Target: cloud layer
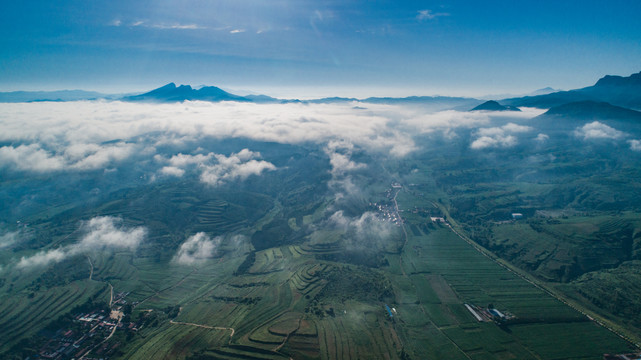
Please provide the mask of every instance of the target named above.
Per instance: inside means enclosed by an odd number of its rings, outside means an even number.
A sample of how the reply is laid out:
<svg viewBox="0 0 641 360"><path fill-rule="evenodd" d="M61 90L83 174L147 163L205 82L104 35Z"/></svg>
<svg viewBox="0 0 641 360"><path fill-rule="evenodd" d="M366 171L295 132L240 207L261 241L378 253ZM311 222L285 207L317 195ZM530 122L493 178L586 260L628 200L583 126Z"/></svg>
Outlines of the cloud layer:
<svg viewBox="0 0 641 360"><path fill-rule="evenodd" d="M151 172L156 175L179 177L194 169L202 181L214 185L258 175L276 168L270 161L247 149L231 154L208 153L201 150L164 153L157 149L197 147L202 139L248 138L253 140L291 144L314 143L323 146L336 173L362 169L363 165L351 160L350 150L344 144L372 153L395 157L402 157L421 148L418 135L456 137L471 130L470 148L478 150L509 148L519 143L519 138L536 129L519 124L541 114L544 110L523 108L521 112L464 112L451 110L430 113L418 107L350 102L327 104L264 104L229 102L212 103L199 101L170 104L131 103L115 101L81 101L3 104L0 116L0 169L30 172L91 171L122 166L130 161L158 165ZM576 129L575 136L585 139L607 138L622 139L625 134L600 122L593 122ZM547 137L531 135L530 139L543 142Z"/></svg>
<svg viewBox="0 0 641 360"><path fill-rule="evenodd" d="M362 149L400 157L416 150L415 135L438 132L451 133L461 127L473 127L488 124L491 118L505 116L498 113L473 114L468 112L446 111L430 114L419 109L390 105L350 103L332 104L261 104L230 102L213 103L196 101L173 104L151 104L99 101L82 101L78 102L59 102L2 104L3 111L0 115L0 142L11 143L0 148L0 166L23 171L45 172L66 170L73 171L93 170L108 166L116 166L121 162L133 157L153 156L156 146L179 145L197 141L203 138L244 138L290 144L312 143L323 144L337 140L345 140ZM177 176L181 174L182 166L166 164L165 174ZM511 116L526 118L536 115L538 110L526 111ZM267 170L266 164L252 163L253 167L262 166Z"/></svg>

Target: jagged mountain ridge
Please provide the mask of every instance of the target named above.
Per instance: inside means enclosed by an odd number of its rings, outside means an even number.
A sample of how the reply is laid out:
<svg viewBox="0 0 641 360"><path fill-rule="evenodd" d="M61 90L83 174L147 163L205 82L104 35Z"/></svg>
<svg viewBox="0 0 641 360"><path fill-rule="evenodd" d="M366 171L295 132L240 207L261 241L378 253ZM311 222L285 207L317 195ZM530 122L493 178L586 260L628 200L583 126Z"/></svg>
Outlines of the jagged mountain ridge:
<svg viewBox="0 0 641 360"><path fill-rule="evenodd" d="M187 100L218 101L235 101L247 102L252 101L247 98L229 93L215 86L206 86L196 90L189 85L183 85L177 86L173 82L161 87L139 95L129 96L122 99L126 101L138 101L161 102L179 102Z"/></svg>
<svg viewBox="0 0 641 360"><path fill-rule="evenodd" d="M520 107L550 108L568 103L584 101L605 102L617 106L635 109L641 109L641 72L628 76L628 77L608 75L598 80L594 85L579 89L556 92L544 95L513 98L501 100L503 104Z"/></svg>

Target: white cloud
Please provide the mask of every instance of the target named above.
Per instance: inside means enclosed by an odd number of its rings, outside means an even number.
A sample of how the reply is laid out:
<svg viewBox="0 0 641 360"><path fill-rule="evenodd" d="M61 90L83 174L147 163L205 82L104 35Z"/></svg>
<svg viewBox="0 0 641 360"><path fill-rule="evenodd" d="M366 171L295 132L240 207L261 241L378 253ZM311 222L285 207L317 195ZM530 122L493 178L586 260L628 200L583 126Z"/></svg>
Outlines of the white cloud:
<svg viewBox="0 0 641 360"><path fill-rule="evenodd" d="M0 165L23 170L45 172L65 169L84 170L98 169L131 159L143 159L153 148L143 147L143 142L158 147L174 147L197 146L199 141L205 138L245 138L289 144L313 143L324 144L337 139L345 139L365 151L401 157L417 149L415 135L442 132L455 137L457 128L470 128L488 124L494 119L526 119L539 114L524 108L522 113L508 114L476 114L468 112L444 111L430 114L419 108L368 103L367 109L353 109L360 103L324 104L262 104L231 102L212 103L199 101L170 104L131 103L115 101L80 101L75 102L27 103L2 104L3 110L0 114L0 141L22 145L4 146L0 152ZM185 170L183 163L211 165L212 158L205 153L182 158L178 155L169 162L158 164ZM179 175L175 169L167 169L165 175ZM113 144L113 139L124 139Z"/></svg>
<svg viewBox="0 0 641 360"><path fill-rule="evenodd" d="M196 24L171 24L169 25L165 24L157 24L153 25L154 28L165 29L170 29L189 30L204 29L207 28Z"/></svg>
<svg viewBox="0 0 641 360"><path fill-rule="evenodd" d="M336 152L331 152L327 154L330 158L330 163L332 167L332 172L343 172L355 170L360 169L367 167L367 165L362 163L356 163L350 160L349 155Z"/></svg>
<svg viewBox="0 0 641 360"><path fill-rule="evenodd" d="M548 135L543 133L539 133L535 139L535 141L542 142L548 141L549 137Z"/></svg>
<svg viewBox="0 0 641 360"><path fill-rule="evenodd" d="M578 128L574 131L575 136L582 138L585 140L596 139L617 139L621 138L626 134L598 121L595 121L590 123L586 124L582 127Z"/></svg>
<svg viewBox="0 0 641 360"><path fill-rule="evenodd" d="M190 237L181 245L173 259L174 262L185 265L192 265L201 263L213 257L216 253L216 251L221 242L222 237L217 237L212 239L203 232L200 232Z"/></svg>
<svg viewBox="0 0 641 360"><path fill-rule="evenodd" d="M532 127L520 125L512 123L509 123L501 127L505 132L514 133L522 133L532 131L533 129Z"/></svg>
<svg viewBox="0 0 641 360"><path fill-rule="evenodd" d="M22 257L16 266L19 268L25 268L39 266L45 266L51 263L55 262L59 262L68 256L68 252L61 249L55 249L53 250L45 251L41 251L36 254L29 257Z"/></svg>
<svg viewBox="0 0 641 360"><path fill-rule="evenodd" d="M187 24L173 23L154 23L144 20L138 20L131 23L130 26L135 27L141 27L157 29L165 30L169 29L170 30L190 30L204 29L208 28L194 23ZM112 21L112 25L116 26L120 26L121 22L122 21L118 20L118 25L115 25Z"/></svg>
<svg viewBox="0 0 641 360"><path fill-rule="evenodd" d="M0 249L2 249L11 246L19 241L20 237L20 231L15 231L11 232L7 232L1 235L0 236Z"/></svg>
<svg viewBox="0 0 641 360"><path fill-rule="evenodd" d="M243 162L232 154L229 158L222 155L218 155L216 156L220 163L209 166L204 166L200 176L200 180L205 183L214 186L219 185L227 181L230 181L238 179L243 180L252 175L259 175L264 171L276 170L275 165L266 161L250 160L246 162Z"/></svg>
<svg viewBox="0 0 641 360"><path fill-rule="evenodd" d="M634 140L629 140L628 142L630 146L631 150L636 151L641 151L641 140L632 139Z"/></svg>
<svg viewBox="0 0 641 360"><path fill-rule="evenodd" d="M59 262L70 256L76 255L82 253L118 249L135 250L144 239L147 233L147 229L143 227L127 227L123 225L123 219L107 216L93 218L81 224L81 229L84 233L80 241L57 249L46 251L41 251L36 254L29 257L22 257L16 266L19 268L25 268L33 266L45 266L55 262Z"/></svg>
<svg viewBox="0 0 641 360"><path fill-rule="evenodd" d="M324 150L329 157L331 168L330 172L332 177L327 186L334 192L334 197L337 203L341 200L348 197L357 196L361 193L360 189L355 185L351 176L349 173L356 170L364 169L368 166L363 163L358 163L351 160L352 153L354 148L353 144L344 140L333 140L328 142Z"/></svg>
<svg viewBox="0 0 641 360"><path fill-rule="evenodd" d="M229 32L232 34L242 33L245 32L245 29L234 29Z"/></svg>
<svg viewBox="0 0 641 360"><path fill-rule="evenodd" d="M194 165L202 165L208 163L213 159L214 159L216 154L210 153L206 155L200 154L193 155L185 154L180 153L171 157L168 161L171 166L179 168L183 168L187 166Z"/></svg>
<svg viewBox="0 0 641 360"><path fill-rule="evenodd" d="M487 136L482 136L473 141L470 146L472 149L497 148L505 148L515 146L518 142L515 136L511 135L498 135L493 137Z"/></svg>
<svg viewBox="0 0 641 360"><path fill-rule="evenodd" d="M515 146L518 142L517 137L511 134L525 133L533 130L533 128L512 123L509 123L500 127L484 128L480 128L476 133L477 138L471 143L470 148L478 150L488 148L506 148Z"/></svg>
<svg viewBox="0 0 641 360"><path fill-rule="evenodd" d="M375 212L365 212L359 217L349 217L345 215L343 211L337 211L329 217L328 224L343 231L347 236L346 243L349 247L372 248L380 245L389 240L393 230L392 224L379 218Z"/></svg>
<svg viewBox="0 0 641 360"><path fill-rule="evenodd" d="M449 16L451 15L448 13L434 13L432 10L426 9L423 10L419 10L417 15L416 17L419 21L428 20L432 20L438 17Z"/></svg>
<svg viewBox="0 0 641 360"><path fill-rule="evenodd" d="M123 22L119 19L115 19L113 20L108 24L111 26L119 27L122 23Z"/></svg>
<svg viewBox="0 0 641 360"><path fill-rule="evenodd" d="M178 177L182 177L186 171L182 169L177 167L171 166L166 166L162 168L161 168L160 172L165 175L173 176Z"/></svg>
<svg viewBox="0 0 641 360"><path fill-rule="evenodd" d="M38 144L20 145L16 147L12 146L5 146L0 148L0 166L8 166L23 171L45 172L76 169L74 170L92 170L102 168L109 164L123 160L135 153L136 145L120 142L119 143L107 145L89 144L74 144L67 147L60 153L45 150Z"/></svg>
<svg viewBox="0 0 641 360"><path fill-rule="evenodd" d="M88 170L102 168L108 164L124 160L133 155L136 149L136 145L120 142L115 144L102 146L94 144L76 144L66 147L65 154L71 163L70 167L75 169Z"/></svg>
<svg viewBox="0 0 641 360"><path fill-rule="evenodd" d="M43 149L37 144L31 144L29 145L20 145L16 147L10 146L4 146L0 148L0 166L5 166L12 167L18 170L25 171L44 172L62 170L66 165L64 159L58 156L53 155Z"/></svg>
<svg viewBox="0 0 641 360"><path fill-rule="evenodd" d="M228 102L215 103L203 102L185 102L181 104L150 104L96 101L53 103L3 104L3 111L0 115L0 141L15 141L45 145L61 155L68 144L97 144L115 139L131 139L137 136L155 133L160 141L180 141L210 136L215 138L244 137L262 141L272 141L291 144L308 142L325 143L338 137L345 138L366 149L402 156L415 149L411 133L393 128L394 123L406 117L423 116L421 112L408 112L399 107L387 105L368 105L368 111L355 111L352 104L259 104Z"/></svg>
<svg viewBox="0 0 641 360"><path fill-rule="evenodd" d="M449 138L456 137L456 129L461 128L473 128L489 124L494 120L503 120L507 121L522 120L528 120L543 113L545 110L530 108L523 108L521 112L472 112L449 110L432 113L416 112L403 108L399 108L393 114L385 114L392 119L394 116L402 118L397 127L402 129L404 133L408 133L412 134L419 133L426 134L438 132ZM522 132L530 127L523 127L525 126L509 123L502 131Z"/></svg>
<svg viewBox="0 0 641 360"><path fill-rule="evenodd" d="M244 180L253 175L259 175L266 171L276 170L276 166L269 162L262 160L255 160L261 157L261 153L251 151L248 149L244 149L237 153L232 153L229 157L222 154L210 153L206 155L200 154L193 155L185 154L177 154L166 160L160 155L155 156L156 161L163 162L167 162L172 166L165 166L160 170L161 174L180 177L184 175L186 168L193 167L200 171L200 180L205 183L211 185L216 186L228 181L238 180L236 179Z"/></svg>
<svg viewBox="0 0 641 360"><path fill-rule="evenodd" d="M332 140L327 145L324 152L330 157L330 164L332 167L331 174L338 175L351 171L366 168L368 165L361 163L357 163L351 160L352 152L354 147L353 144L345 141L340 141Z"/></svg>
<svg viewBox="0 0 641 360"><path fill-rule="evenodd" d="M82 228L86 232L79 244L76 245L79 250L100 250L105 248L109 248L134 250L143 240L146 235L147 230L143 227L126 228L122 223L122 219L108 216L96 217L83 224Z"/></svg>

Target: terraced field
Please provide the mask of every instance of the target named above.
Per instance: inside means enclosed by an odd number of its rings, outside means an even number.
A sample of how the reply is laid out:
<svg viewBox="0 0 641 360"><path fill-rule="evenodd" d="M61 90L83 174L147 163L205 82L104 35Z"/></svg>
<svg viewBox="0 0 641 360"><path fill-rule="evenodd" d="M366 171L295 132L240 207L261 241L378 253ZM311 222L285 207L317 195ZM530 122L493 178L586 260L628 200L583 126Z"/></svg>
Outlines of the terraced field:
<svg viewBox="0 0 641 360"><path fill-rule="evenodd" d="M362 218L361 213L374 210L362 198L346 205L352 212L338 213L340 199L320 197L303 206L292 206L279 187L268 196L250 192L199 192L192 183L150 184L148 191L127 190L97 208L94 214L122 216L124 226L147 226L149 233L136 251L87 252L32 274L6 276L8 285L0 286L0 338L6 339L6 350L19 339L30 336L77 305L109 298L111 286L116 294L126 293L126 308L136 330L118 328L106 344L118 347L118 357L136 359L559 359L600 359L604 353L633 350L629 344L485 254L444 223L431 223L430 216L446 217L455 226L438 197L449 195L436 191L422 195L430 189L420 184L382 189L371 200L386 203L385 213ZM542 264L570 254L569 250L552 256L559 248L556 238L570 238L572 247L596 234L613 243L638 238L633 215L619 219L605 217L591 223L579 217L537 222L491 222L497 246L510 247L516 233L528 241L547 244L524 251L524 262ZM176 254L185 240L202 230L217 248L192 262L178 263ZM616 289L598 286L602 278L588 274L577 279L577 296L600 298ZM82 239L77 220L62 222L59 229L46 227L59 247ZM501 196L498 206L509 207L519 200L514 188L484 186L479 196ZM495 309L509 316L479 321L465 305L481 309ZM403 226L381 221L384 215L403 218ZM435 186L427 172L413 176ZM312 188L304 186L289 195L302 196ZM619 288L636 294L630 283L621 283ZM631 260L627 269L632 274L640 266ZM22 249L16 256L35 252L31 249ZM336 218L341 218L345 224L335 225ZM621 296L618 301L631 301Z"/></svg>
<svg viewBox="0 0 641 360"><path fill-rule="evenodd" d="M53 288L38 292L33 297L26 294L21 294L17 296L4 296L0 302L0 335L3 340L0 351L6 350L21 338L30 336L42 329L51 321L66 313L71 309L86 302L91 297L101 293L106 295L104 283L87 280L81 281L76 281L66 286Z"/></svg>

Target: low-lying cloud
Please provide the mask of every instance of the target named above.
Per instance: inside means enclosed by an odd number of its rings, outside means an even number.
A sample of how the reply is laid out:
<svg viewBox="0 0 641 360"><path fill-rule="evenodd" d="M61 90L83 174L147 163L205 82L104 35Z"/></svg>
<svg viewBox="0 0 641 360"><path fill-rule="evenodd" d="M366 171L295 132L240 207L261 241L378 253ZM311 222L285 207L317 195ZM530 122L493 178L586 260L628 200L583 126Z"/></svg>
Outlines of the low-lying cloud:
<svg viewBox="0 0 641 360"><path fill-rule="evenodd" d="M538 142L544 142L550 139L548 135L543 133L539 133L535 139L534 140Z"/></svg>
<svg viewBox="0 0 641 360"><path fill-rule="evenodd" d="M6 146L0 147L0 167L8 167L22 171L47 172L65 170L90 170L101 169L108 165L128 158L135 152L136 145L121 142L114 144L107 145L89 144L74 144L65 148L62 152L49 151L42 148L40 144L35 144L12 146Z"/></svg>
<svg viewBox="0 0 641 360"><path fill-rule="evenodd" d="M10 231L3 233L0 237L0 250L11 246L17 243L20 239L20 231Z"/></svg>
<svg viewBox="0 0 641 360"><path fill-rule="evenodd" d="M360 194L360 189L355 185L350 173L354 171L361 170L367 168L366 164L353 161L351 159L354 149L354 145L348 141L342 140L333 140L328 143L324 150L329 157L331 169L330 170L332 177L328 183L328 187L333 191L336 202L339 202L345 198Z"/></svg>
<svg viewBox="0 0 641 360"><path fill-rule="evenodd" d="M148 230L144 227L128 227L124 225L122 219L108 216L102 216L93 218L86 222L81 223L80 229L83 234L79 242L48 251L41 251L34 255L27 257L22 257L16 266L19 268L28 268L36 266L45 266L51 263L59 262L70 256L79 254L99 251L124 249L129 250L135 250L144 239Z"/></svg>
<svg viewBox="0 0 641 360"><path fill-rule="evenodd" d="M347 243L349 247L355 247L370 248L380 246L384 242L388 241L393 231L393 227L390 222L384 221L373 212L365 212L359 217L347 217L342 210L336 212L329 217L328 224L345 232L347 236Z"/></svg>
<svg viewBox="0 0 641 360"><path fill-rule="evenodd" d="M629 140L628 143L630 146L631 150L636 151L641 151L641 140L633 139L634 140Z"/></svg>
<svg viewBox="0 0 641 360"><path fill-rule="evenodd" d="M330 160L331 170L332 174L339 175L347 172L366 168L368 166L363 163L357 163L351 160L352 153L354 148L354 144L344 141L338 141L330 141L325 148L325 152L328 156Z"/></svg>
<svg viewBox="0 0 641 360"><path fill-rule="evenodd" d="M244 180L252 175L259 175L265 171L271 171L276 170L276 166L269 162L262 160L258 160L262 155L258 152L253 152L248 149L244 149L239 152L226 156L222 154L210 153L206 155L202 154L191 155L187 154L178 154L166 159L160 156L156 156L156 160L160 162L167 162L169 165L159 169L162 174L170 176L182 177L188 168L193 168L200 172L199 178L202 182L214 186L216 186L228 181L240 180Z"/></svg>
<svg viewBox="0 0 641 360"><path fill-rule="evenodd" d="M191 236L181 245L173 259L173 262L183 265L193 265L200 264L214 257L221 242L222 238L220 237L211 238L203 232L200 232Z"/></svg>
<svg viewBox="0 0 641 360"><path fill-rule="evenodd" d="M585 140L600 139L618 139L624 137L624 133L598 121L594 121L576 129L574 132L575 136L581 138Z"/></svg>
<svg viewBox="0 0 641 360"><path fill-rule="evenodd" d="M415 108L394 105L366 104L366 108L356 106L360 103L322 104L262 104L231 102L210 103L197 101L172 104L131 103L115 101L81 101L77 102L55 102L2 104L3 110L0 114L0 142L12 144L0 147L0 166L22 171L45 172L66 170L73 171L93 170L109 166L116 166L133 157L152 159L157 146L177 146L197 142L205 138L243 138L287 144L315 143L320 145L343 139L366 151L401 157L419 148L415 142L415 135L439 132L454 135L457 128L483 126L495 118L500 119L504 114L445 111L430 114ZM160 173L173 176L184 174L182 164L165 164ZM255 173L256 168L269 169L268 164L257 161L239 169L239 178L246 172ZM523 113L513 114L511 118L527 118L537 114L526 109Z"/></svg>
<svg viewBox="0 0 641 360"><path fill-rule="evenodd" d="M46 151L40 148L39 144L28 144L30 145L8 146L0 147L0 166L12 167L18 170L25 171L44 172L62 170L65 166L65 161L60 157L53 155Z"/></svg>
<svg viewBox="0 0 641 360"><path fill-rule="evenodd" d="M147 231L145 227L139 227L127 228L122 223L122 219L107 216L96 217L83 224L82 229L85 233L82 240L75 246L82 250L101 250L107 248L135 250L142 241L146 235Z"/></svg>
<svg viewBox="0 0 641 360"><path fill-rule="evenodd" d="M500 127L480 128L476 133L476 139L471 143L470 148L474 149L497 148L506 148L515 146L518 142L517 137L513 134L525 133L533 130L532 127L520 125L512 123L509 123Z"/></svg>
<svg viewBox="0 0 641 360"><path fill-rule="evenodd" d="M22 257L16 266L19 268L28 268L33 267L46 266L52 263L59 262L65 259L70 253L62 249L55 249L53 250L45 251L41 251L29 257Z"/></svg>

